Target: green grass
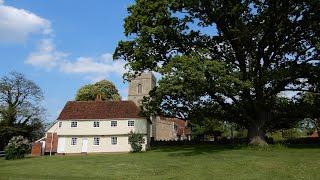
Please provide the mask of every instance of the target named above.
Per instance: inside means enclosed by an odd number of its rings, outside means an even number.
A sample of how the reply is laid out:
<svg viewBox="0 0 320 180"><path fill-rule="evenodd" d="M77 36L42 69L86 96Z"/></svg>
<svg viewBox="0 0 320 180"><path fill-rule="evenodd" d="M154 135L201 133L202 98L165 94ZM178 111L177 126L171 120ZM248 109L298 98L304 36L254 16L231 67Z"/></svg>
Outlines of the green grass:
<svg viewBox="0 0 320 180"><path fill-rule="evenodd" d="M105 179L320 179L320 147L316 146L304 147L300 146L287 148L280 146L269 148L260 149L245 147L240 147L209 145L199 145L197 146L163 147L154 149L145 153L111 154L95 154L84 156L62 156L27 158L20 160L9 161L2 158L0 160L0 179Z"/></svg>

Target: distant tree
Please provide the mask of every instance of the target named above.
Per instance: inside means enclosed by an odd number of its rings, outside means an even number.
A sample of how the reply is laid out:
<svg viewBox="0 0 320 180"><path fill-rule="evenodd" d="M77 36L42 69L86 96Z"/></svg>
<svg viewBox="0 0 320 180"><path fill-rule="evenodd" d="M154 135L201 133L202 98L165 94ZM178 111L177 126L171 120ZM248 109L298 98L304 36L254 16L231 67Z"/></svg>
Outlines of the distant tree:
<svg viewBox="0 0 320 180"><path fill-rule="evenodd" d="M0 80L0 145L0 149L3 149L11 138L14 136L22 135L32 141L43 136L45 125L43 121L44 110L40 102L43 100L43 94L39 86L38 86L32 81L26 78L22 73L12 72L7 75L2 77Z"/></svg>
<svg viewBox="0 0 320 180"><path fill-rule="evenodd" d="M76 101L92 101L96 99L98 94L99 95L100 95L103 101L104 100L121 100L121 98L118 92L118 91L113 83L107 80L103 80L93 84L85 85L79 89L76 95Z"/></svg>
<svg viewBox="0 0 320 180"><path fill-rule="evenodd" d="M313 130L317 130L318 135L320 138L320 94L318 93L310 93L310 92L302 95L302 99L301 100L303 104L303 111L307 112L307 114L303 122L303 125L309 128L313 128ZM318 88L317 90L319 90Z"/></svg>
<svg viewBox="0 0 320 180"><path fill-rule="evenodd" d="M250 144L265 145L265 133L273 127L286 126L289 119L286 115L295 116L304 115L293 110L291 114L277 108L284 103L294 107L298 104L293 100L278 102L279 93L308 90L308 85L320 79L320 69L318 63L320 59L319 45L320 35L320 25L319 21L320 7L319 0L289 0L285 1L273 0L248 0L238 1L196 0L192 1L182 0L160 0L154 1L136 0L136 3L128 8L129 15L125 20L125 35L131 37L126 41L120 41L113 58L126 60L131 71L126 77L133 76L145 70L153 70L161 73L163 77L153 95L152 100L158 102L153 104L161 107L162 111L187 118L194 109L205 108L209 111L220 111L226 119L246 127L248 131L248 139Z"/></svg>

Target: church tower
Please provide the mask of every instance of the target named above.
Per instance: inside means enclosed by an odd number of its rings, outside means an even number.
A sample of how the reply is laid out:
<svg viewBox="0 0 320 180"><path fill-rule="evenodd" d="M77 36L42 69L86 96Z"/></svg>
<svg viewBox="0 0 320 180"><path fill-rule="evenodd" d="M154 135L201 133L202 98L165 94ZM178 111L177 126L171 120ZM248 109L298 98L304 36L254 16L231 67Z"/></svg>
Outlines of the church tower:
<svg viewBox="0 0 320 180"><path fill-rule="evenodd" d="M141 100L142 100L144 96L149 96L149 92L156 86L156 79L153 73L151 72L146 72L148 73L143 73L139 76L134 79L131 80L131 82L129 82L129 86L128 99L136 103L137 107L141 105Z"/></svg>

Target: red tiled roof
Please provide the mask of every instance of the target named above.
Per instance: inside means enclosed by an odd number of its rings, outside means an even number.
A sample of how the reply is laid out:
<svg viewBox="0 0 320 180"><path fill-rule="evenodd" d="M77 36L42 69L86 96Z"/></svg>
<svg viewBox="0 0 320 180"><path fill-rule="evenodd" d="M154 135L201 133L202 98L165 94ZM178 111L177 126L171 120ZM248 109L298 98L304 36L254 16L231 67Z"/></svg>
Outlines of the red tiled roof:
<svg viewBox="0 0 320 180"><path fill-rule="evenodd" d="M142 118L139 114L140 110L133 101L70 101L66 103L66 104L59 116L57 120L66 120L75 119L79 120L84 119L102 119L123 118Z"/></svg>

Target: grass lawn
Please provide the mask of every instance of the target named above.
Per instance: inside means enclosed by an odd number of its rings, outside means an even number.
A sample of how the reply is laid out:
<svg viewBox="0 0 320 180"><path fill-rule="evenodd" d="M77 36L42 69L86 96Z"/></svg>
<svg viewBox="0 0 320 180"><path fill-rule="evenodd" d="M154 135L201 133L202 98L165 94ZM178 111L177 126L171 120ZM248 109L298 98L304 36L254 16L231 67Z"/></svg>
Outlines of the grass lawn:
<svg viewBox="0 0 320 180"><path fill-rule="evenodd" d="M320 146L280 148L270 148L262 150L256 150L245 147L240 147L209 145L198 145L196 146L164 147L154 149L147 152L134 154L130 153L120 154L93 154L85 156L62 156L27 158L20 160L8 161L0 158L0 179L105 179L320 179Z"/></svg>

